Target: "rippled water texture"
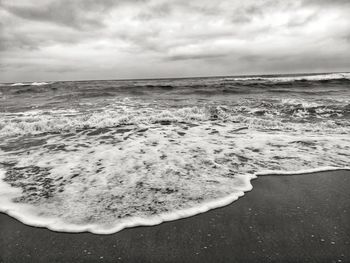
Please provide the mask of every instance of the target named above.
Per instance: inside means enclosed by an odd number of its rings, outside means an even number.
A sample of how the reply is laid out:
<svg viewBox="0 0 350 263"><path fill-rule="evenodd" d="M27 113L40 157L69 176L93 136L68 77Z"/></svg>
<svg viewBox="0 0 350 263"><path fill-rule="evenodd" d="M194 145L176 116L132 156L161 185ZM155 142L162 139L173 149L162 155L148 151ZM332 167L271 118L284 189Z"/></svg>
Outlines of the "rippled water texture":
<svg viewBox="0 0 350 263"><path fill-rule="evenodd" d="M96 233L112 233L133 225L151 225L204 212L212 208L225 205L235 200L251 189L250 180L258 173L276 171L283 173L329 167L349 167L350 152L350 74L233 78L207 78L164 80L61 82L45 83L13 83L0 85L0 209L28 224L48 227L60 231L90 231Z"/></svg>

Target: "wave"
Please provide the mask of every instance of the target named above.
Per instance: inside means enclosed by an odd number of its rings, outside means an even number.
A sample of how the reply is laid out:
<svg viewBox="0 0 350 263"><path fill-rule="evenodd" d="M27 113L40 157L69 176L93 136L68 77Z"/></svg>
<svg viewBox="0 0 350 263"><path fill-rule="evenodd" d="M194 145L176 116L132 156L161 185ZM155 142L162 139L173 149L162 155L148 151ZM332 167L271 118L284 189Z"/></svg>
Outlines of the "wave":
<svg viewBox="0 0 350 263"><path fill-rule="evenodd" d="M306 81L318 81L339 80L350 80L350 73L329 73L325 74L317 74L307 75L285 76L270 76L262 77L264 76L244 77L227 77L223 78L226 80L243 81L260 81L281 82L285 82Z"/></svg>
<svg viewBox="0 0 350 263"><path fill-rule="evenodd" d="M13 203L13 199L17 197L19 193L18 189L16 189L10 186L3 181L4 176L4 172L0 170L0 211L9 215L27 225L38 227L44 227L54 231L75 233L84 232L88 232L96 234L112 234L120 231L126 228L130 228L140 226L154 226L168 221L172 221L204 213L210 210L228 205L244 195L244 192L251 191L253 188L249 180L256 178L255 176L242 176L243 184L236 192L223 198L208 202L203 203L195 207L180 210L169 213L164 213L146 218L134 217L128 219L109 226L102 226L98 224L88 224L84 225L70 224L59 218L55 217L49 217L35 214L32 210L33 208L28 205Z"/></svg>
<svg viewBox="0 0 350 263"><path fill-rule="evenodd" d="M252 188L250 181L258 175L285 174L320 171L321 166L328 170L349 167L350 133L350 105L347 96L324 98L299 98L299 94L288 99L270 96L266 98L259 93L232 100L210 100L178 96L174 99L173 92L180 90L180 95L195 92L211 95L206 89L221 92L242 93L251 86L244 81L224 84L215 80L203 81L197 85L180 82L170 85L163 83L136 85L135 91L144 92L143 86L148 86L152 97L141 100L130 95L133 83L104 82L58 82L53 85L42 84L23 88L1 88L1 92L10 92L15 104L20 101L16 95L17 91L44 92L59 88L60 92L27 96L23 102L33 106L37 97L39 104L47 98L53 105L46 104L39 109L22 112L12 111L0 112L0 209L27 224L46 227L56 231L77 232L87 231L103 234L114 233L124 228L140 225L152 225L201 213L233 202ZM252 84L259 92L268 85L257 83ZM99 98L100 94L107 97L117 93L118 99ZM61 95L63 104L54 104ZM161 96L166 93L172 96L171 100ZM126 93L131 98L122 100ZM305 86L303 81L295 86Z"/></svg>
<svg viewBox="0 0 350 263"><path fill-rule="evenodd" d="M253 187L250 181L260 176L275 175L281 176L286 175L300 175L304 174L322 172L342 170L350 170L350 167L319 167L319 168L290 171L271 171L259 172L254 175L241 176L243 183L237 192L233 193L222 198L200 204L195 207L180 210L169 213L164 213L146 218L136 217L132 217L122 222L115 223L108 226L102 226L98 224L90 224L80 225L67 223L62 219L55 217L49 217L40 215L33 213L33 208L28 205L23 204L13 203L13 199L20 195L20 190L10 186L3 181L5 172L0 170L0 211L7 214L23 223L31 226L47 228L53 231L74 233L87 232L95 234L112 234L127 228L142 226L153 226L158 225L164 222L173 221L201 214L213 209L224 207L236 201L243 196L245 192L252 191Z"/></svg>
<svg viewBox="0 0 350 263"><path fill-rule="evenodd" d="M157 85L145 84L147 85L138 86L140 85L136 86L133 86L133 88L144 88L157 89L168 90L172 90L177 87L170 85L165 85L159 84L161 85Z"/></svg>
<svg viewBox="0 0 350 263"><path fill-rule="evenodd" d="M299 88L290 89L286 88L275 88L271 89L267 89L265 90L271 93L284 94L291 94L310 95L319 95L317 96L324 95L322 96L328 95L337 94L344 91L337 89L333 89L323 90L319 89L307 90L302 90Z"/></svg>
<svg viewBox="0 0 350 263"><path fill-rule="evenodd" d="M34 82L30 84L33 86L41 86L45 85L52 84L52 82Z"/></svg>
<svg viewBox="0 0 350 263"><path fill-rule="evenodd" d="M206 109L194 107L192 108L185 108L173 111L167 110L153 112L131 111L133 110L121 111L112 111L85 113L79 113L72 116L72 109L65 114L60 111L30 111L25 113L11 114L5 114L0 125L0 135L5 136L9 136L23 134L37 134L45 132L57 132L74 130L79 129L85 129L109 127L115 127L120 125L145 124L150 124L162 121L178 122L183 121L190 121L190 122L208 119Z"/></svg>
<svg viewBox="0 0 350 263"><path fill-rule="evenodd" d="M241 116L232 113L229 107L219 106L186 108L166 111L146 108L146 114L128 109L131 118L124 122L137 121L136 117L145 124L108 128L115 122L121 123L115 118L123 118L121 108L92 114L87 116L78 111L36 111L24 113L22 117L33 130L36 124L35 118L52 118L49 129L56 130L65 126L82 127L71 131L3 138L0 143L0 171L2 178L0 182L0 209L30 225L44 226L57 231L79 232L86 231L103 234L112 233L127 227L158 224L162 222L190 216L231 203L253 188L249 181L262 171L284 171L285 174L300 170L317 169L322 166L349 167L350 134L332 127L327 131L317 132L314 123L301 123L298 127L304 131L296 131L293 123L277 122L274 117L269 119ZM23 124L16 115L17 129L23 129ZM7 117L14 120L13 113L7 113ZM296 100L284 103L296 104ZM280 128L272 132L271 127ZM94 128L88 125L101 125Z"/></svg>
<svg viewBox="0 0 350 263"><path fill-rule="evenodd" d="M9 86L11 86L15 87L16 86L41 86L51 84L54 82L40 82L24 83L20 82L18 83L14 83Z"/></svg>
<svg viewBox="0 0 350 263"><path fill-rule="evenodd" d="M19 82L21 83L14 83L9 86L28 86L32 85L28 83L23 83Z"/></svg>
<svg viewBox="0 0 350 263"><path fill-rule="evenodd" d="M62 101L68 100L73 96L78 99L100 97L116 97L121 96L150 97L158 97L156 96L171 98L178 96L188 97L193 95L206 98L217 95L234 97L237 95L268 93L273 94L273 96L287 94L310 95L324 96L331 95L343 95L348 93L347 86L350 79L350 73L338 73L336 74L285 76L247 77L240 78L232 77L182 80L180 79L168 80L136 81L118 81L52 82L14 83L9 86L0 87L6 93L13 95L27 93L46 93L51 97L53 93L61 98ZM332 81L332 85L329 85L328 81Z"/></svg>
<svg viewBox="0 0 350 263"><path fill-rule="evenodd" d="M182 123L197 123L217 121L239 123L242 125L257 129L273 129L302 131L307 130L326 132L346 132L349 126L350 104L329 104L325 105L313 102L296 99L283 99L279 103L273 102L262 102L256 105L246 105L232 107L222 106L199 106L191 107L159 109L153 109L143 106L133 108L122 106L112 109L107 108L103 111L94 111L80 112L76 110L39 110L15 113L6 113L0 114L0 136L8 136L37 134L51 132L66 132L86 129L90 129L114 127L125 125L149 125L157 123Z"/></svg>

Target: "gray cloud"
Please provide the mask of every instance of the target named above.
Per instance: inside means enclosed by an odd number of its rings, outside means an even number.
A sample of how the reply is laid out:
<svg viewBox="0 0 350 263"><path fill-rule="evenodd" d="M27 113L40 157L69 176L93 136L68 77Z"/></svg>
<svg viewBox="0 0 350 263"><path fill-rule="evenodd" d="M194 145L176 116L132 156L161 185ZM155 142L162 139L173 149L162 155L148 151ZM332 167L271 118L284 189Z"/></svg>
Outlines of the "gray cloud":
<svg viewBox="0 0 350 263"><path fill-rule="evenodd" d="M350 5L350 2L347 0L304 0L303 3L304 5L313 4L320 5L324 5L324 4L333 6L340 5Z"/></svg>
<svg viewBox="0 0 350 263"><path fill-rule="evenodd" d="M172 13L172 6L168 3L161 3L149 7L145 10L143 10L138 14L134 18L142 21L149 21L155 19L164 18Z"/></svg>
<svg viewBox="0 0 350 263"><path fill-rule="evenodd" d="M350 58L349 36L350 32L350 0L247 0L243 1L227 0L175 0L171 1L161 0L73 0L0 0L0 50L1 78L8 81L13 79L24 80L23 78L43 79L47 76L54 79L94 77L98 78L137 77L161 77L170 76L218 74L271 73L275 71L290 72L319 69L323 71L330 71L350 67L346 60Z"/></svg>
<svg viewBox="0 0 350 263"><path fill-rule="evenodd" d="M317 18L317 13L313 13L309 15L304 17L298 18L291 20L287 23L287 27L300 27L304 26L309 23L313 21L313 20Z"/></svg>
<svg viewBox="0 0 350 263"><path fill-rule="evenodd" d="M1 7L14 15L24 19L46 22L56 23L57 24L75 28L80 30L97 29L104 26L103 19L113 8L125 4L132 4L144 2L147 0L119 0L115 1L111 0L101 0L97 1L93 0L64 0L44 1L40 0L33 5L15 5L10 2L4 3L2 2Z"/></svg>
<svg viewBox="0 0 350 263"><path fill-rule="evenodd" d="M171 61L186 60L198 60L219 59L227 56L227 54L223 54L217 53L219 54L182 54L170 56L165 59Z"/></svg>
<svg viewBox="0 0 350 263"><path fill-rule="evenodd" d="M103 12L112 6L111 1L107 1L95 2L101 4L95 4L91 1L71 1L64 0L51 2L45 5L33 5L23 6L7 4L9 5L3 5L3 8L14 15L24 19L46 22L56 23L62 25L79 29L90 28L97 28L102 26L101 18L103 14ZM85 16L86 12L90 12L92 11L96 12L91 16Z"/></svg>

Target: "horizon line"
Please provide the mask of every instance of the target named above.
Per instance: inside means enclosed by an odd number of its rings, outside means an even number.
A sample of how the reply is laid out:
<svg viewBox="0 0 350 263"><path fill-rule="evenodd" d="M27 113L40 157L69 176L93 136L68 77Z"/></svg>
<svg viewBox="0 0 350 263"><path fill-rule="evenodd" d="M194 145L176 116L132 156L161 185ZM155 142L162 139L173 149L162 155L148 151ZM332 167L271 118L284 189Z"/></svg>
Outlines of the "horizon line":
<svg viewBox="0 0 350 263"><path fill-rule="evenodd" d="M319 72L313 73L309 72L289 73L283 73L261 74L251 74L229 75L223 75L201 76L196 76L174 77L166 77L132 78L122 78L100 79L91 79L69 80L51 80L31 81L27 81L7 82L0 82L2 84L26 83L45 82L73 82L96 81L133 81L156 80L175 80L188 79L221 78L229 77L238 78L261 77L285 76L311 76L316 75L339 74L345 74L350 73L350 71L337 71L333 72Z"/></svg>

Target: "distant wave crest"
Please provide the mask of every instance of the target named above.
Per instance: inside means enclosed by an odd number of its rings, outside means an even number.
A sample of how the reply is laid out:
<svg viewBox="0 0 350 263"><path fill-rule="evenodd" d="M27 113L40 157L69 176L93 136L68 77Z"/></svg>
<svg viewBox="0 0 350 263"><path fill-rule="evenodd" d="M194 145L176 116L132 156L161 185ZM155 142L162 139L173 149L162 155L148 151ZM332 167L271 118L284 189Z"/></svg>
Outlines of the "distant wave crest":
<svg viewBox="0 0 350 263"><path fill-rule="evenodd" d="M19 83L14 83L9 86L41 86L51 84L54 82L35 82L29 83L25 82L27 83L17 82Z"/></svg>
<svg viewBox="0 0 350 263"><path fill-rule="evenodd" d="M269 76L263 77L265 76L247 77L228 77L224 79L228 80L242 81L246 80L261 81L282 82L304 81L317 81L338 80L350 80L350 73L329 73L325 74L316 74L308 75L286 76Z"/></svg>

